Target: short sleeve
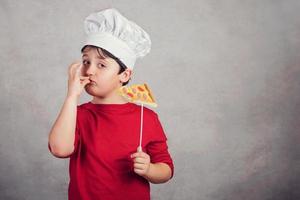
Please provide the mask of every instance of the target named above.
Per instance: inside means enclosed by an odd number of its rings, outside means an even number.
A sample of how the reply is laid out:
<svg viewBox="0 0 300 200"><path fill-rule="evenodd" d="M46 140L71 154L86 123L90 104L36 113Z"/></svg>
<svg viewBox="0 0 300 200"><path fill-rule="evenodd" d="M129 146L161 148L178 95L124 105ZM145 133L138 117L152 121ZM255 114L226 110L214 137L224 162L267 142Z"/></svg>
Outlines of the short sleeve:
<svg viewBox="0 0 300 200"><path fill-rule="evenodd" d="M154 163L162 162L168 164L171 169L172 174L171 177L172 179L174 172L174 166L173 161L168 150L167 139L162 126L160 122L157 114L155 114L153 128L153 136L151 140L147 146L147 152L151 158L151 162Z"/></svg>

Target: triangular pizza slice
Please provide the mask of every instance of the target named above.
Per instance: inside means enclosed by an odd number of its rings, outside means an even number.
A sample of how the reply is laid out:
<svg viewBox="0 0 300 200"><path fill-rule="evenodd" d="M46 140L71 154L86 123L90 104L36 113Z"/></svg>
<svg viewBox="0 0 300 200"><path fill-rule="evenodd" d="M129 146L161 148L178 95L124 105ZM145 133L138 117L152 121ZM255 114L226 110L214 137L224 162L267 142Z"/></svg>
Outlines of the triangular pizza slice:
<svg viewBox="0 0 300 200"><path fill-rule="evenodd" d="M124 86L120 87L118 91L120 95L121 95L130 101L133 102L144 104L155 107L157 107L157 103L155 102L153 94L150 89L146 83L142 84L134 84L130 86Z"/></svg>

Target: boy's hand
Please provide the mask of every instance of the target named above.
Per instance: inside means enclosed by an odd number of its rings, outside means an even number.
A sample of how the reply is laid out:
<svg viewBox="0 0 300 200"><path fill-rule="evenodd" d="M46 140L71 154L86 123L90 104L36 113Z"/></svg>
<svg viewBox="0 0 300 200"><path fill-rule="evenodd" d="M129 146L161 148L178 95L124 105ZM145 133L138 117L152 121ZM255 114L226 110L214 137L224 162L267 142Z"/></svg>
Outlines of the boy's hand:
<svg viewBox="0 0 300 200"><path fill-rule="evenodd" d="M134 172L139 175L142 176L146 176L149 170L150 166L150 156L146 153L141 151L137 151L137 152L131 155L132 160L133 158L134 166Z"/></svg>
<svg viewBox="0 0 300 200"><path fill-rule="evenodd" d="M82 68L82 62L80 61L75 61L77 62L73 62L69 67L68 72L69 77L68 82L68 92L67 96L72 96L79 97L82 92L84 88L90 81L88 76L82 76L82 72L81 74Z"/></svg>

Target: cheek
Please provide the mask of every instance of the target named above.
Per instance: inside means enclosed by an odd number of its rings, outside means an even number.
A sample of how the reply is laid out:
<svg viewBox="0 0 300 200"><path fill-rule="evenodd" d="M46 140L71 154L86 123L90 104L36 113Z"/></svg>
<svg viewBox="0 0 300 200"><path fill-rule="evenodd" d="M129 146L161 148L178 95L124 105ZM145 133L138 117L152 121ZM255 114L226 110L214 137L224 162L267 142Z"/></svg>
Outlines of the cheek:
<svg viewBox="0 0 300 200"><path fill-rule="evenodd" d="M107 70L108 71L104 71L98 75L98 80L104 82L102 81L107 82L113 82L119 79L119 78L116 72L115 71L111 71Z"/></svg>
<svg viewBox="0 0 300 200"><path fill-rule="evenodd" d="M103 74L98 76L97 81L99 85L102 89L109 90L113 88L119 83L119 78L117 74L109 72L111 73L103 73Z"/></svg>

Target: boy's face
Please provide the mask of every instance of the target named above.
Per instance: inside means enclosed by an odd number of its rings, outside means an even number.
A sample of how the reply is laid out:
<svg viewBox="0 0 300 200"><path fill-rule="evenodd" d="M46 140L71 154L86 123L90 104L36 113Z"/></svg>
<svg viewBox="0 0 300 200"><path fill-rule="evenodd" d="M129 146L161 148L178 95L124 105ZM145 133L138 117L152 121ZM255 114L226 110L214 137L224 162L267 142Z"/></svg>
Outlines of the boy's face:
<svg viewBox="0 0 300 200"><path fill-rule="evenodd" d="M130 77L131 72L127 69L119 75L120 66L113 58L100 56L96 48L86 48L82 54L82 62L83 64L81 72L83 76L89 76L91 82L84 87L87 93L93 96L105 97L109 95L113 92L118 88L122 86L122 82L126 82Z"/></svg>

